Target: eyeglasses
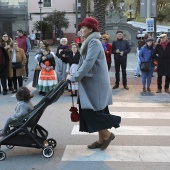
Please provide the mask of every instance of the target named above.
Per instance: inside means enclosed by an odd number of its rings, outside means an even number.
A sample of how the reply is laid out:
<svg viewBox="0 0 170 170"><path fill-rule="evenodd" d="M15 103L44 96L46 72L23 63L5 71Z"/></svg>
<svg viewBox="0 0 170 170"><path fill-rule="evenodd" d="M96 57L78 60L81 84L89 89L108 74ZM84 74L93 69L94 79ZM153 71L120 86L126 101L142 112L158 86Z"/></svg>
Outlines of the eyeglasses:
<svg viewBox="0 0 170 170"><path fill-rule="evenodd" d="M7 36L2 36L5 37L9 37Z"/></svg>
<svg viewBox="0 0 170 170"><path fill-rule="evenodd" d="M107 39L103 39L101 40L105 40Z"/></svg>

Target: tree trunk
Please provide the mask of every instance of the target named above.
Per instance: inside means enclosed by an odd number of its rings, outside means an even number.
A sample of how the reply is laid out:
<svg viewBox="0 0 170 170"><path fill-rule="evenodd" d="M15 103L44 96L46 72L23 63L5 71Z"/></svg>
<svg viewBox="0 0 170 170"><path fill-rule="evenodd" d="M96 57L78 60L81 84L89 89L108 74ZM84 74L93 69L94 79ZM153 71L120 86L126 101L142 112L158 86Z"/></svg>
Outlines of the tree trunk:
<svg viewBox="0 0 170 170"><path fill-rule="evenodd" d="M137 18L138 17L140 12L139 13L140 9L140 0L138 0L136 1L136 5L135 18Z"/></svg>
<svg viewBox="0 0 170 170"><path fill-rule="evenodd" d="M94 17L98 20L100 33L103 34L105 33L105 12L106 4L106 0L94 0Z"/></svg>

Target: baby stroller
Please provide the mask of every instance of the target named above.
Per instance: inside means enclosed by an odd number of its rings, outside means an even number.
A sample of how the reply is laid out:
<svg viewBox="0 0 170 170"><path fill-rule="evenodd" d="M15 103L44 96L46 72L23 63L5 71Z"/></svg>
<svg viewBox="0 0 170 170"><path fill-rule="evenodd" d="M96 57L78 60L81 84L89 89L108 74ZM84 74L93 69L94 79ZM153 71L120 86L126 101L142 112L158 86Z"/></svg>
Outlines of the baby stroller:
<svg viewBox="0 0 170 170"><path fill-rule="evenodd" d="M47 139L48 135L48 131L38 124L38 122L43 113L47 106L57 101L62 94L63 94L64 90L68 83L66 80L63 80L60 82L47 94L43 98L37 105L35 105L33 110L29 112L18 120L11 121L9 125L10 129L7 134L7 135L3 137L0 141L0 161L5 160L6 156L5 152L1 150L1 145L6 145L7 148L11 149L15 146L31 147L35 148L42 149L42 153L45 158L49 158L53 156L54 152L54 148L55 148L57 143L56 142L53 138Z"/></svg>

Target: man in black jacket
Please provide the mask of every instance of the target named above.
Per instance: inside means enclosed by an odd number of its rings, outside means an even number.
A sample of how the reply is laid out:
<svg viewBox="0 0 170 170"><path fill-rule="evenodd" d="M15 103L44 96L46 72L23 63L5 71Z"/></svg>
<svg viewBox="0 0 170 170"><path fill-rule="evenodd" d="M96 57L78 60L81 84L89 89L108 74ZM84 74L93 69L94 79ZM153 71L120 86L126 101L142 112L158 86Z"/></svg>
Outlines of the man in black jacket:
<svg viewBox="0 0 170 170"><path fill-rule="evenodd" d="M115 71L115 77L116 79L115 86L112 88L115 89L119 87L120 77L120 66L121 66L123 82L123 85L126 90L129 90L129 86L128 88L127 83L126 69L127 63L127 55L130 51L130 46L128 41L123 39L123 33L122 31L118 31L116 32L117 36L117 40L115 41L113 41L112 46L112 54L114 54Z"/></svg>

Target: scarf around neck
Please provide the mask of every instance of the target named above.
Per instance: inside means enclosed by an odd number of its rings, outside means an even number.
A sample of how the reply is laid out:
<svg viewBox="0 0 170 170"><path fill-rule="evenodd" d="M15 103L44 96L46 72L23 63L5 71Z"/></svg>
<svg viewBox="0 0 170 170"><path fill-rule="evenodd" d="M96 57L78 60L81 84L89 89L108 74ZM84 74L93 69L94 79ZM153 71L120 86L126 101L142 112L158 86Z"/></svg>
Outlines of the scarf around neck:
<svg viewBox="0 0 170 170"><path fill-rule="evenodd" d="M80 53L81 55L86 53L87 47L88 47L88 43L89 43L91 39L100 39L101 37L101 36L99 32L94 32L88 36L82 43L81 50L80 48Z"/></svg>
<svg viewBox="0 0 170 170"><path fill-rule="evenodd" d="M102 45L104 49L105 52L107 49L107 44L109 43L102 43Z"/></svg>
<svg viewBox="0 0 170 170"><path fill-rule="evenodd" d="M160 42L160 44L164 50L166 49L167 45L169 42L167 39L165 43Z"/></svg>

